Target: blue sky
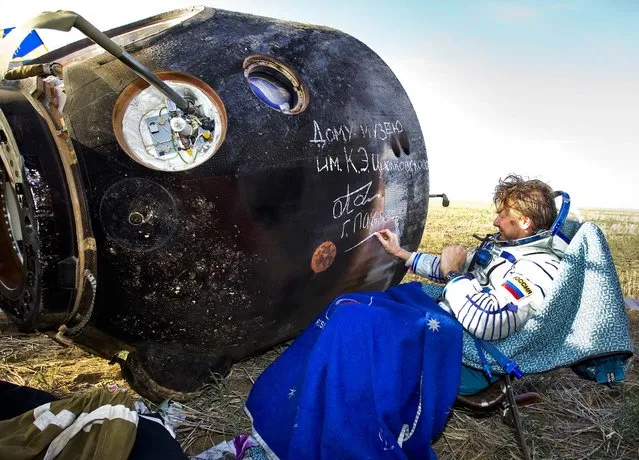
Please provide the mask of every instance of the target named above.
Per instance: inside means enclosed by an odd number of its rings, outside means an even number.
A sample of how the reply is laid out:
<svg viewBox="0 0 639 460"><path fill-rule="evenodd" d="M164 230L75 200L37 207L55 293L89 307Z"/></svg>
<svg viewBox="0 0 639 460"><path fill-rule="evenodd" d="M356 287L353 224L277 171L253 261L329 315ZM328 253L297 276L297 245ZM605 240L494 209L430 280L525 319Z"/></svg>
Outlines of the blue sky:
<svg viewBox="0 0 639 460"><path fill-rule="evenodd" d="M639 209L639 195L636 184L639 168L639 0L475 1L351 1L232 1L200 1L207 6L333 27L355 36L377 52L395 72L409 94L420 120L429 156L432 192L446 192L452 200L489 201L497 179L512 171L548 181L553 187L570 193L576 206ZM161 12L197 3L178 0L145 2L48 1L30 1L21 11L2 12L0 27L10 27L43 10L69 9L77 11L100 28L107 29ZM41 35L51 49L81 36L44 30Z"/></svg>

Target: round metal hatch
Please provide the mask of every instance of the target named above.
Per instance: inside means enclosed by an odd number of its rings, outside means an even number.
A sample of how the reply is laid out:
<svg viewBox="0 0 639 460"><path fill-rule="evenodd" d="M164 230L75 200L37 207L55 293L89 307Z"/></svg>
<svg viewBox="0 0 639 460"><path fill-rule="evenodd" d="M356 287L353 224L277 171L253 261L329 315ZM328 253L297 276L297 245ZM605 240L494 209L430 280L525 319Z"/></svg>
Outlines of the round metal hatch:
<svg viewBox="0 0 639 460"><path fill-rule="evenodd" d="M193 106L193 113L184 113L170 100L154 87L150 86L142 79L137 80L123 90L115 104L113 112L113 127L117 140L125 152L135 161L151 169L170 172L178 172L194 168L211 158L223 142L226 134L227 124L226 112L222 101L215 91L199 79L186 74L174 72L161 72L156 74Z"/></svg>

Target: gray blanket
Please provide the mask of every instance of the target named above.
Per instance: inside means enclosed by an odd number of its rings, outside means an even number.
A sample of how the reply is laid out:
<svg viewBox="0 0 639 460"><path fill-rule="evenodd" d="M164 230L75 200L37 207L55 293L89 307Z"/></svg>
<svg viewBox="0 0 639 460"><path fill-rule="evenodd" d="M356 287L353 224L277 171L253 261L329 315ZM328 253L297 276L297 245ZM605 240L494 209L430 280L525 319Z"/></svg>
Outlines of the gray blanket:
<svg viewBox="0 0 639 460"><path fill-rule="evenodd" d="M563 258L559 274L543 306L517 333L505 339L493 342L503 353L517 362L524 373L537 373L571 365L586 359L612 353L632 353L632 347L629 332L628 319L618 278L610 251L602 231L594 223L586 222L576 232ZM472 336L465 332L463 350L463 363L474 368L481 369L481 362ZM430 296L437 295L438 286L424 285L424 289ZM487 356L493 370L497 373L504 372L491 357Z"/></svg>

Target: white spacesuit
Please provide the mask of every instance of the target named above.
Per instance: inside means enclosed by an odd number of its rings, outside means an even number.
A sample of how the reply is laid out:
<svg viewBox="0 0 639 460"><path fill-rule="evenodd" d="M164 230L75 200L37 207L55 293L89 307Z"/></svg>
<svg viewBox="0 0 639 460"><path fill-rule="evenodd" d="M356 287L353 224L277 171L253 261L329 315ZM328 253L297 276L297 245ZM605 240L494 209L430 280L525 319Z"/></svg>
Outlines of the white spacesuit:
<svg viewBox="0 0 639 460"><path fill-rule="evenodd" d="M567 243L560 238L551 236L540 238L531 237L513 241L497 241L494 236L479 247L469 253L463 269L464 274L453 273L454 277L447 284L440 299L439 305L453 314L465 329L478 338L486 340L497 340L507 337L523 326L542 304L559 270L560 260ZM405 264L417 274L438 282L445 282L440 272L440 257L424 253L414 252Z"/></svg>

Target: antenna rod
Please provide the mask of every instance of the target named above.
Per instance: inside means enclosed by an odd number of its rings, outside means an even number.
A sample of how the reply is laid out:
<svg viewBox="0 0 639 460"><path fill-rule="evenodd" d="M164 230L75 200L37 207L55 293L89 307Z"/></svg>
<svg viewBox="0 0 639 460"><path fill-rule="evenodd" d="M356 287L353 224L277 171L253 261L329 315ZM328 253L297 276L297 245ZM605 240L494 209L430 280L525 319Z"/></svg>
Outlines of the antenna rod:
<svg viewBox="0 0 639 460"><path fill-rule="evenodd" d="M101 47L125 64L148 83L156 88L164 95L175 103L183 112L187 113L193 110L189 105L188 101L181 96L142 64L118 45L105 34L90 23L84 18L78 14L72 11L60 10L56 12L44 12L34 18L26 25L33 29L37 28L64 31L68 31L74 27L76 28Z"/></svg>

